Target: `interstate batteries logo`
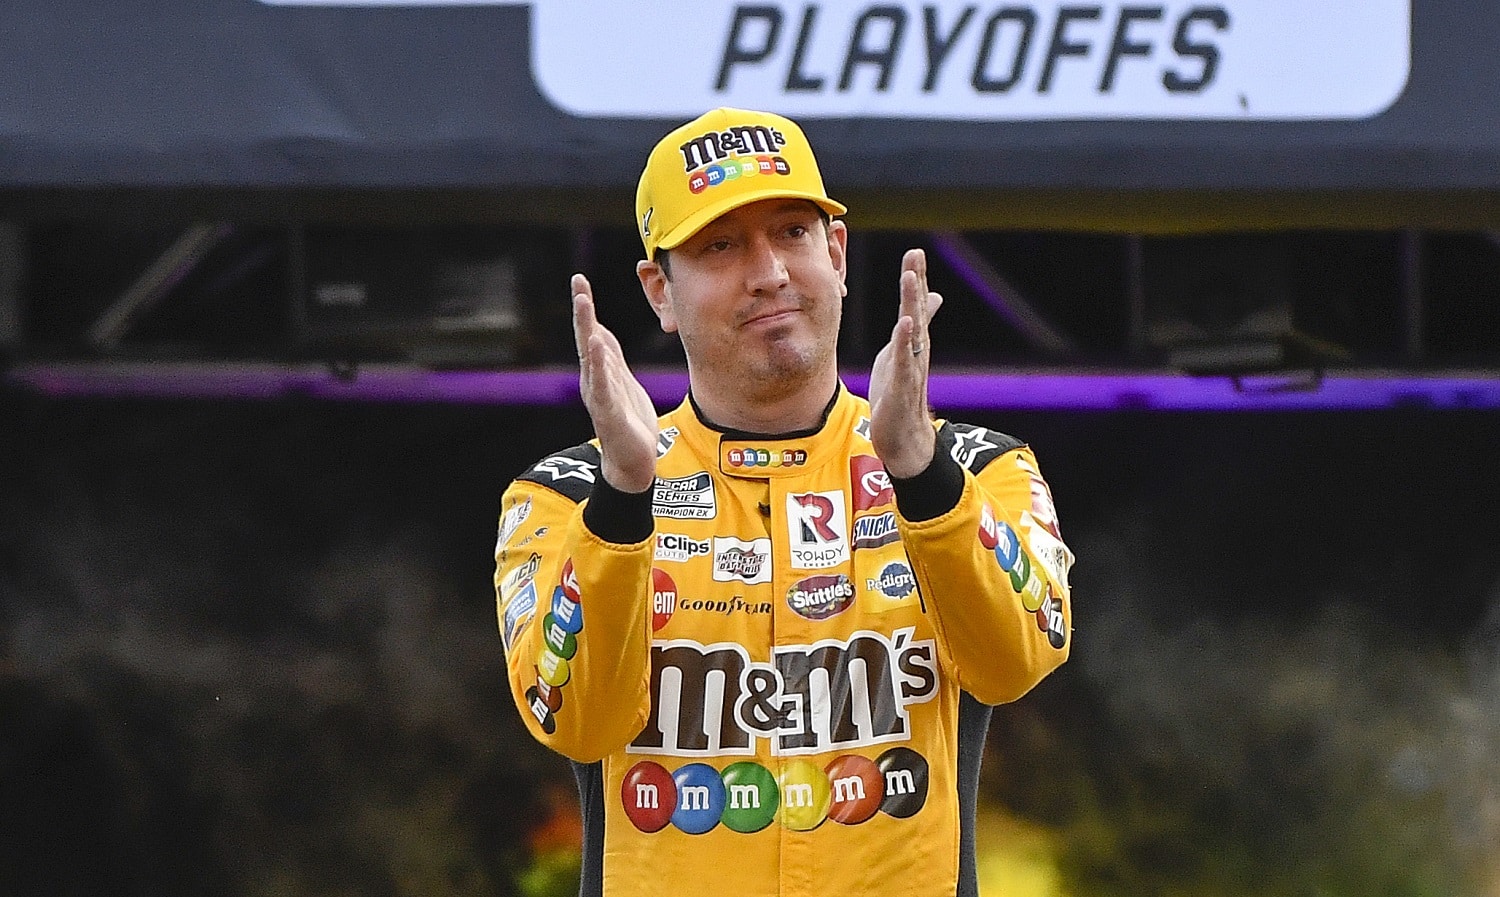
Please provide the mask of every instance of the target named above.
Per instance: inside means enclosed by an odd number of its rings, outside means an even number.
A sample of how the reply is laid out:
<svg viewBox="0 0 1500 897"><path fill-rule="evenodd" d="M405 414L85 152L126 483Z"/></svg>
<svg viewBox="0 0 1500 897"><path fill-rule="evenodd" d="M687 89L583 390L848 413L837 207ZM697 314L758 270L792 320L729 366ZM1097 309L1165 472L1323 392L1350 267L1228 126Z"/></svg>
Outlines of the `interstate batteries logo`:
<svg viewBox="0 0 1500 897"><path fill-rule="evenodd" d="M737 581L749 584L769 583L771 579L771 565L770 560L772 548L770 539L764 538L746 541L731 537L713 537L714 559L713 580L724 582Z"/></svg>

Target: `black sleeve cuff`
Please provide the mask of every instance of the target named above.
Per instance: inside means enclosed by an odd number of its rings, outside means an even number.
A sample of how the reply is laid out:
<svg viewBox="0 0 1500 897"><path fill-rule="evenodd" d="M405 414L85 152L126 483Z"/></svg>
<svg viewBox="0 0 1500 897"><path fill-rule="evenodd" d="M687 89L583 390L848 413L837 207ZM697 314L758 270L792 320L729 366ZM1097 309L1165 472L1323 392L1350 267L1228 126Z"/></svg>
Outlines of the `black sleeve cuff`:
<svg viewBox="0 0 1500 897"><path fill-rule="evenodd" d="M926 469L911 478L891 478L898 509L903 517L910 521L921 521L936 518L954 509L961 498L964 486L963 468L951 457L954 440L951 428L945 425L938 431L933 459Z"/></svg>
<svg viewBox="0 0 1500 897"><path fill-rule="evenodd" d="M636 494L617 490L607 482L601 473L596 478L583 512L583 522L591 532L604 541L616 544L634 544L649 538L654 531L654 519L652 511L652 487Z"/></svg>

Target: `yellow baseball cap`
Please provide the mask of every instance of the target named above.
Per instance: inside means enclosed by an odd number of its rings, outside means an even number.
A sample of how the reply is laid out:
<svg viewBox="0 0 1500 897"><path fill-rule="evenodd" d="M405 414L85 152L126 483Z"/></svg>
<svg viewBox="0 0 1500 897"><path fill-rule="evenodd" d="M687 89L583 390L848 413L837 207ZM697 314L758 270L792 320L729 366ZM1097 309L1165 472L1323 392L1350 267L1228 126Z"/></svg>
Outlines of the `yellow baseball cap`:
<svg viewBox="0 0 1500 897"><path fill-rule="evenodd" d="M719 216L738 207L764 199L795 198L811 200L833 216L847 212L846 207L828 198L812 149L798 124L776 114L731 108L717 108L670 132L653 148L639 182L636 203L637 224L648 260L654 257L656 249L674 249Z"/></svg>

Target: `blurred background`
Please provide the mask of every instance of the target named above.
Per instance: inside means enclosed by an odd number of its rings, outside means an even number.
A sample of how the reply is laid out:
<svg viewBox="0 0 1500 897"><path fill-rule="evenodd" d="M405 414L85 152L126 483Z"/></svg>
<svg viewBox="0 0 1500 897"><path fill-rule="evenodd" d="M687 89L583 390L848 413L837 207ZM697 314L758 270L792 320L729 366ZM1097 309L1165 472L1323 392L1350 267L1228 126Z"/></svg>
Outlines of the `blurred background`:
<svg viewBox="0 0 1500 897"><path fill-rule="evenodd" d="M933 399L939 413L1015 434L1036 448L1075 554L1073 660L994 719L984 771L978 862L986 897L1500 895L1500 133L1499 7L1453 0L1028 3L437 2L63 1L42 8L2 2L0 86L0 891L17 895L450 897L576 894L580 827L567 765L529 739L507 695L490 579L500 490L537 457L590 436L571 363L566 276L583 270L661 410L686 388L680 348L658 330L634 280L633 183L656 137L714 104L776 109L802 121L853 230L841 359L854 390L894 322L901 251L923 246L946 305L934 325Z"/></svg>

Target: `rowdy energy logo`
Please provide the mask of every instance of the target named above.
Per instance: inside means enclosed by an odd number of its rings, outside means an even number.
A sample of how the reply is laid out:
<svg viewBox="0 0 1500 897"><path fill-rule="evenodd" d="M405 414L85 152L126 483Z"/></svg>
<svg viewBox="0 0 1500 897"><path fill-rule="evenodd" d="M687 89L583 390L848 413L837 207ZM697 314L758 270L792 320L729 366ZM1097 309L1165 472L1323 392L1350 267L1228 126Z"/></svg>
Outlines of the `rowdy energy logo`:
<svg viewBox="0 0 1500 897"><path fill-rule="evenodd" d="M640 761L627 772L621 784L620 798L627 818L641 832L655 833L670 824L686 834L704 834L720 824L741 834L762 831L774 821L793 831L810 831L828 820L845 825L859 825L881 812L895 818L910 818L924 807L928 791L929 767L925 758L909 748L895 747L872 760L859 754L840 755L823 767L803 758L783 763L779 776L755 761L734 762L721 772L702 762L687 764L672 772L654 761Z"/></svg>
<svg viewBox="0 0 1500 897"><path fill-rule="evenodd" d="M905 626L888 637L876 631L858 630L846 641L828 639L810 645L776 646L769 663L752 662L746 648L736 643L703 644L688 639L655 641L652 650L650 718L626 751L686 757L754 755L756 739L769 739L772 753L779 756L805 755L909 740L909 706L931 700L939 683L935 641L914 639L915 629Z"/></svg>
<svg viewBox="0 0 1500 897"><path fill-rule="evenodd" d="M792 567L796 569L823 569L836 566L850 560L844 492L840 490L831 492L818 492L787 495L786 504Z"/></svg>

